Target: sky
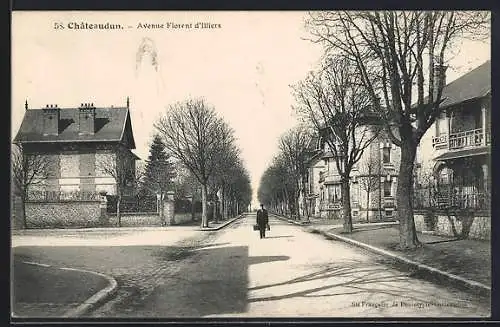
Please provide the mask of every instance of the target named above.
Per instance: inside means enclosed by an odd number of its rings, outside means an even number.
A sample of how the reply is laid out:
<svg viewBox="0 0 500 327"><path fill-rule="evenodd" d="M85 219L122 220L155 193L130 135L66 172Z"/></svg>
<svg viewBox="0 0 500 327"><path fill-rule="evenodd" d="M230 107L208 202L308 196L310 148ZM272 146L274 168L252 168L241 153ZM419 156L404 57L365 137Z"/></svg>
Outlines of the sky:
<svg viewBox="0 0 500 327"><path fill-rule="evenodd" d="M147 158L150 141L154 131L153 122L164 114L168 105L192 97L204 97L235 131L238 145L242 150L242 157L251 176L255 204L260 177L278 150L278 138L288 129L296 125L297 120L291 108L294 101L289 85L296 83L318 65L322 51L321 47L303 39L308 36L304 26L305 12L294 11L250 12L237 11L231 12L35 12L12 12L12 138L16 134L23 118L25 100L30 108L41 108L48 104L56 104L60 107L77 107L81 103L93 103L97 107L126 106L126 97L130 97L130 107L137 155L143 159ZM491 58L489 43L467 44L455 55L453 68L447 71L449 82ZM151 58L144 56L138 62L136 53L145 40L156 49L158 66L156 70L151 64ZM118 30L69 29L79 23L120 24L125 28ZM163 24L163 28L140 28L139 24ZM218 25L213 28L195 28L197 22ZM190 28L173 28L170 24L192 24Z"/></svg>

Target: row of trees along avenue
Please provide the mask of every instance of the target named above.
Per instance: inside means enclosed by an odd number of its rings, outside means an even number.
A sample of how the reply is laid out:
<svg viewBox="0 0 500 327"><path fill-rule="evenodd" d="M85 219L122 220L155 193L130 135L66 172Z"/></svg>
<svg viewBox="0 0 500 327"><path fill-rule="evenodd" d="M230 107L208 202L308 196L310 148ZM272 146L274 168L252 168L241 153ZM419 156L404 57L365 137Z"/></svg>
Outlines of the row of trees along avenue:
<svg viewBox="0 0 500 327"><path fill-rule="evenodd" d="M399 169L397 192L397 206L400 231L400 249L411 249L420 245L415 228L412 205L414 160L419 142L440 113L444 83L443 74L464 39L481 39L489 37L490 15L486 12L422 11L387 11L381 12L341 11L310 12L306 24L311 36L310 41L323 45L325 59L319 70L311 73L302 81L293 86L296 103L295 108L308 123L312 130L323 137L336 159L336 167L341 177L344 218L344 228L347 233L352 231L349 189L350 172L364 151L377 134L383 132L401 151L401 161ZM291 164L277 159L264 175L259 194L278 197L295 188L288 189L283 185L280 190L271 184L270 179L280 179L284 170L281 166ZM383 125L377 127L372 124L364 124L363 119L374 114Z"/></svg>
<svg viewBox="0 0 500 327"><path fill-rule="evenodd" d="M307 174L307 166L306 160L309 154L309 146L311 138L310 130L304 126L299 126L288 131L280 137L279 144L279 152L273 159L272 163L265 171L261 179L258 191L258 198L260 202L265 204L274 210L284 214L294 215L296 219L300 219L299 200L301 194L304 194L307 187L305 175ZM303 207L307 212L307 205L305 197L303 197ZM306 219L310 216L306 213Z"/></svg>
<svg viewBox="0 0 500 327"><path fill-rule="evenodd" d="M219 192L222 196L222 212L227 215L230 211L238 214L251 203L251 194L250 177L240 158L240 151L235 142L234 132L224 120L218 116L213 107L205 103L204 99L198 98L175 103L169 106L166 113L155 125L163 141L168 152L188 170L200 185L202 197L202 214L201 227L208 227L207 205L209 194L215 195Z"/></svg>

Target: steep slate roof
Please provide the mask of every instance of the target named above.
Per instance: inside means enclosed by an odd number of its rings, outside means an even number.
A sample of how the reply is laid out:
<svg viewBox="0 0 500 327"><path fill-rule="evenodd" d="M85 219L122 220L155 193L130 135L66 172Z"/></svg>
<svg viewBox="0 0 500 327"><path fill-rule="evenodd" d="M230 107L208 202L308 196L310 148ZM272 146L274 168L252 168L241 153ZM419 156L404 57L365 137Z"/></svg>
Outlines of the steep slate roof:
<svg viewBox="0 0 500 327"><path fill-rule="evenodd" d="M135 142L133 136L129 108L95 108L95 134L86 135L79 135L79 108L60 108L59 132L58 135L43 135L43 110L37 109L32 109L26 110L24 118L19 130L14 140L15 143L78 142L100 142L113 141L118 142L125 138L129 141L131 148L135 150Z"/></svg>
<svg viewBox="0 0 500 327"><path fill-rule="evenodd" d="M446 107L476 98L479 98L485 96L491 92L491 61L489 60L476 68L450 83L445 86L443 90L442 97L445 100L441 103L441 107Z"/></svg>

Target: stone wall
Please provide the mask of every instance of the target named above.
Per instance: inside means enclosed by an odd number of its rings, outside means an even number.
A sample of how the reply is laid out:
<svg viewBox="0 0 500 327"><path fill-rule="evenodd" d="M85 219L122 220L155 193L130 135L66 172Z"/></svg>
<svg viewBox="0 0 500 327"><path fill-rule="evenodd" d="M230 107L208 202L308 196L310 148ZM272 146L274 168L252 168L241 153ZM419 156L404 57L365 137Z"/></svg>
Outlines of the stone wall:
<svg viewBox="0 0 500 327"><path fill-rule="evenodd" d="M22 200L20 196L15 195L11 195L11 212L10 210L11 218L11 229L24 229L23 225L22 212L23 208L22 207Z"/></svg>
<svg viewBox="0 0 500 327"><path fill-rule="evenodd" d="M138 213L139 214L122 213L121 218L121 227L148 227L161 226L160 218L158 214ZM118 222L115 214L111 214L109 217L109 222L110 226L118 226Z"/></svg>
<svg viewBox="0 0 500 327"><path fill-rule="evenodd" d="M100 205L100 201L69 201L65 202L26 202L26 219L28 228L66 228L71 227L75 228L82 227L97 227L102 226Z"/></svg>
<svg viewBox="0 0 500 327"><path fill-rule="evenodd" d="M158 214L148 213L122 213L121 220L121 227L149 227L162 226L160 217ZM191 213L186 213L184 214L175 214L174 219L176 224L180 224L186 222L191 221ZM109 226L118 226L118 222L115 214L111 214L109 217ZM167 226L171 226L171 221L169 217L165 216Z"/></svg>
<svg viewBox="0 0 500 327"><path fill-rule="evenodd" d="M175 222L175 224L180 224L191 221L192 220L192 216L191 213L177 213L179 214L175 214L174 218ZM169 224L168 220L167 223L168 224Z"/></svg>
<svg viewBox="0 0 500 327"><path fill-rule="evenodd" d="M455 228L455 232L459 235L462 231L462 222L454 216L447 217L449 216L438 212L436 215L436 223L433 232L438 235L449 236L454 237L453 227ZM470 228L469 239L491 240L491 220L490 216L483 214L476 214ZM425 214L420 212L415 215L415 226L417 231L425 231L429 229L425 222Z"/></svg>

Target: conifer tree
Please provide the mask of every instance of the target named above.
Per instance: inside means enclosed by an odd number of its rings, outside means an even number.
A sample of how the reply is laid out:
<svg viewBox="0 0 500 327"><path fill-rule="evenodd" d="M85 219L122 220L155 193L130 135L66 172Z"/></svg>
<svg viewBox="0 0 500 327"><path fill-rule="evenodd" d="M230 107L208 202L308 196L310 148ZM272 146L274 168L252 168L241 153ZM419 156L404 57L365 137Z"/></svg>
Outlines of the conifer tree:
<svg viewBox="0 0 500 327"><path fill-rule="evenodd" d="M146 162L143 184L144 188L153 194L159 195L162 200L165 194L172 186L172 180L174 176L174 169L173 165L170 161L170 157L165 150L165 145L159 135L154 135L150 148L150 153ZM163 206L161 203L159 211L162 224L165 224L164 217Z"/></svg>

